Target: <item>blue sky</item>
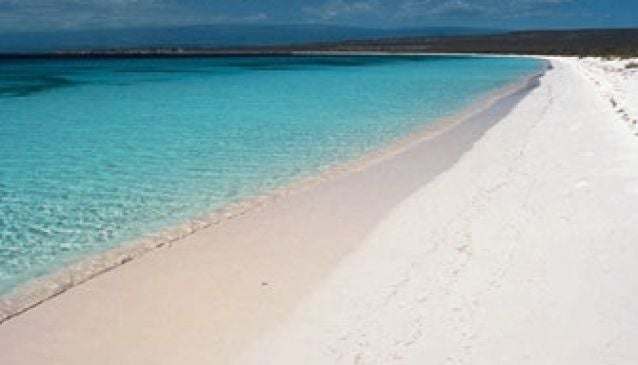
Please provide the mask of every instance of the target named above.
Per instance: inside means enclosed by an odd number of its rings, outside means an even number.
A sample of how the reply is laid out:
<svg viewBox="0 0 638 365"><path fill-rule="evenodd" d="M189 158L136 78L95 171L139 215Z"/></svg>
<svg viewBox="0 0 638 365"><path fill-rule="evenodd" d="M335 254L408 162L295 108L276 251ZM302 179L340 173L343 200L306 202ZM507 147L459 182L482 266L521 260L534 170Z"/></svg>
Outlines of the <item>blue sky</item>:
<svg viewBox="0 0 638 365"><path fill-rule="evenodd" d="M495 28L558 28L579 27L638 26L638 0L295 0L67 0L0 0L0 32L71 29L119 28L137 25L154 26L229 23L272 24L308 23L313 24L332 24L373 27L434 26L471 26Z"/></svg>

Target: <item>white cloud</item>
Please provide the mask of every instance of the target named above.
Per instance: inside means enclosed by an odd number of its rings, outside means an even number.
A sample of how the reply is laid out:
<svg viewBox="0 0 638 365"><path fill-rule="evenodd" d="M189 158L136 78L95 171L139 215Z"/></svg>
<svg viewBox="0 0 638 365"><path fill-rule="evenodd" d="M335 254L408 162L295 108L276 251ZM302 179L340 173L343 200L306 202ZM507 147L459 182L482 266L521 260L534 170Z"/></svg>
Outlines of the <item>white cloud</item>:
<svg viewBox="0 0 638 365"><path fill-rule="evenodd" d="M498 19L536 16L548 13L558 6L570 3L573 0L404 0L400 5L398 10L394 15L398 18L448 19L472 17L477 18L487 18Z"/></svg>
<svg viewBox="0 0 638 365"><path fill-rule="evenodd" d="M327 2L319 6L307 6L302 8L303 12L310 21L329 21L341 18L346 18L374 13L378 10L379 1L375 0L359 1L335 0L328 0Z"/></svg>
<svg viewBox="0 0 638 365"><path fill-rule="evenodd" d="M268 15L264 12L237 14L227 14L210 10L199 10L179 4L178 0L0 0L0 9L6 9L0 12L0 31L8 32L15 31L50 30L70 30L92 28L114 28L136 26L171 26L205 24L233 22L260 22L268 19Z"/></svg>
<svg viewBox="0 0 638 365"><path fill-rule="evenodd" d="M280 23L293 21L298 22L343 24L373 26L395 26L418 25L478 23L495 22L505 19L532 18L541 19L545 16L556 16L558 8L566 4L578 5L577 0L249 0L229 0L26 0L0 0L0 31L71 29L162 25L166 26L242 22L269 22ZM297 8L282 6L288 2L299 4Z"/></svg>
<svg viewBox="0 0 638 365"><path fill-rule="evenodd" d="M400 8L399 15L408 17L413 16L423 16L436 17L455 16L460 14L483 13L489 9L476 2L472 2L464 0L447 0L443 1L431 0L408 0L403 2Z"/></svg>

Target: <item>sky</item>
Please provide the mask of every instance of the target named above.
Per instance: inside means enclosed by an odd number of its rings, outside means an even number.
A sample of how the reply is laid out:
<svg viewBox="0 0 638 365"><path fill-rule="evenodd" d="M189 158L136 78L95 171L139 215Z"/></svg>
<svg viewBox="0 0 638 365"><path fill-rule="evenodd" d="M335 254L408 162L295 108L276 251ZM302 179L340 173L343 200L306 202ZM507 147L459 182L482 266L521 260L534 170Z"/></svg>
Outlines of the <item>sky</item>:
<svg viewBox="0 0 638 365"><path fill-rule="evenodd" d="M606 27L638 26L638 0L207 0L0 0L0 32L44 31L122 28L137 26L170 26L220 24L327 24L379 28L449 26L462 26L506 29Z"/></svg>

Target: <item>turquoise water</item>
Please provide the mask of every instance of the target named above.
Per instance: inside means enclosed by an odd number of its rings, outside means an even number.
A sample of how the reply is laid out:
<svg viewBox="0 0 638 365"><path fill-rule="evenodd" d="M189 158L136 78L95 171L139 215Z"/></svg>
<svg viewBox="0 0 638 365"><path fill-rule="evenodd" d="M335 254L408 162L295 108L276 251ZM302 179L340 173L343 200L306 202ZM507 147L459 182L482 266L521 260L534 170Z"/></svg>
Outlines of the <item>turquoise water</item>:
<svg viewBox="0 0 638 365"><path fill-rule="evenodd" d="M53 60L0 61L0 295L30 279L52 271L75 260L211 212L223 206L313 174L388 143L469 104L487 92L542 67L538 60L509 58L435 57L257 57L253 58L183 59Z"/></svg>

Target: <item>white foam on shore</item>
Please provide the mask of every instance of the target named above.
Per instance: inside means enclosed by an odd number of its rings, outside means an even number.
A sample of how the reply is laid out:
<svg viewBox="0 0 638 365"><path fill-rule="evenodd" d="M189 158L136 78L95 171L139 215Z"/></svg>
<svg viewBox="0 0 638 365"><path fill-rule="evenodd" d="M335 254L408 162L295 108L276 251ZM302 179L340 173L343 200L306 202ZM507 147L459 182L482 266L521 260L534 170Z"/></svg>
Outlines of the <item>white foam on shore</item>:
<svg viewBox="0 0 638 365"><path fill-rule="evenodd" d="M625 89L613 87L615 76L609 76L604 63L584 64L580 60L553 58L554 69L541 80L541 84L506 117L484 135L458 163L394 208L369 236L366 244L345 260L321 286L299 306L291 318L245 353L239 364L573 364L638 364L638 264L638 140L626 127L622 113L608 101L607 93L615 93L629 104L634 96L625 94L638 84L638 77L629 76ZM582 68L599 70L593 81ZM594 82L596 77L608 80L609 86Z"/></svg>

